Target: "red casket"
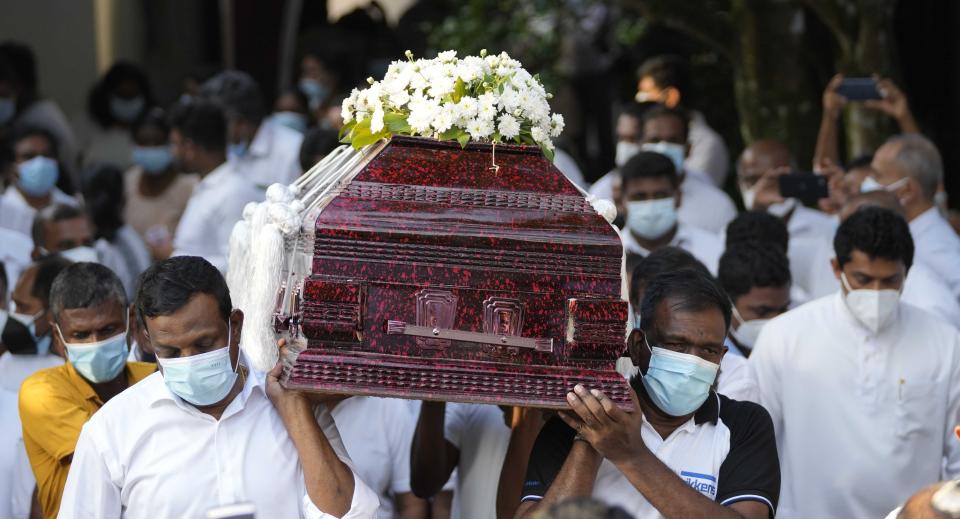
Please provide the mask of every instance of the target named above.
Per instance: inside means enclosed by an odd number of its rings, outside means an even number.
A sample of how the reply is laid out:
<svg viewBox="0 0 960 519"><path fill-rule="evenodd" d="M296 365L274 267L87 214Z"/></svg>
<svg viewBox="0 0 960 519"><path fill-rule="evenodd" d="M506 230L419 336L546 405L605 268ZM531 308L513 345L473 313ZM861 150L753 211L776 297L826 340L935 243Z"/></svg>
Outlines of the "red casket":
<svg viewBox="0 0 960 519"><path fill-rule="evenodd" d="M615 231L536 147L480 144L467 145L417 138L396 137L367 159L315 217L312 239L312 270L295 284L286 312L279 303L275 319L277 330L305 346L286 372L286 387L322 392L554 408L566 408L565 395L577 383L600 389L623 406L631 401L623 378L614 369L616 359L623 353L627 303L621 300L621 243Z"/></svg>

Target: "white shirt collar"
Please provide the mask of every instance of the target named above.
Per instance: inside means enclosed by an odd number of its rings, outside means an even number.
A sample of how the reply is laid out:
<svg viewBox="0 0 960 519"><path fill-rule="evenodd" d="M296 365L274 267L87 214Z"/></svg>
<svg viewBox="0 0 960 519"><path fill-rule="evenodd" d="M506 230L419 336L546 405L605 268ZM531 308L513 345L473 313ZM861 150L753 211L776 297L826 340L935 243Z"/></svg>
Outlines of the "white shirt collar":
<svg viewBox="0 0 960 519"><path fill-rule="evenodd" d="M256 158L270 155L275 133L273 129L273 123L268 119L263 119L249 147L248 156Z"/></svg>
<svg viewBox="0 0 960 519"><path fill-rule="evenodd" d="M197 186L203 189L211 188L223 183L233 172L233 169L230 165L229 161L226 161L220 165L202 178L202 179Z"/></svg>

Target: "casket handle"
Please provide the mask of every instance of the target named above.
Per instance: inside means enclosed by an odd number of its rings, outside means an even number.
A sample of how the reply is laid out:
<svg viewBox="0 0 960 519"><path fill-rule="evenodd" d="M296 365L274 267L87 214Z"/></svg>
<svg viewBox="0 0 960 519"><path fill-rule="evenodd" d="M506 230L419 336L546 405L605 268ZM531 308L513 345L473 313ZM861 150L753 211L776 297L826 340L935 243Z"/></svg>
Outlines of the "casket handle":
<svg viewBox="0 0 960 519"><path fill-rule="evenodd" d="M402 321L388 320L387 325L387 335L403 335L466 342L526 348L542 352L553 352L553 338L532 338L474 332L460 330L436 328L427 326L412 325Z"/></svg>

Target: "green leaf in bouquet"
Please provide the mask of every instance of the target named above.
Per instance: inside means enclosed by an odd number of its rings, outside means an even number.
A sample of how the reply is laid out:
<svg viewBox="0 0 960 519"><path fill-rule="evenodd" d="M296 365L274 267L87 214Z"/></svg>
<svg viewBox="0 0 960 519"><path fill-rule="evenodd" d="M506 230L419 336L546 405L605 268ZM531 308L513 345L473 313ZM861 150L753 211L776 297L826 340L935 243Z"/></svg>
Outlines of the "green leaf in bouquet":
<svg viewBox="0 0 960 519"><path fill-rule="evenodd" d="M466 91L466 86L461 78L457 78L455 85L454 90L452 97L452 101L455 103L459 103Z"/></svg>
<svg viewBox="0 0 960 519"><path fill-rule="evenodd" d="M356 120L344 124L344 126L339 130L338 135L340 142L344 142L348 137L349 134L356 125Z"/></svg>
<svg viewBox="0 0 960 519"><path fill-rule="evenodd" d="M546 158L550 161L553 162L555 153L554 150L548 148L545 144L541 144L540 146L541 150Z"/></svg>
<svg viewBox="0 0 960 519"><path fill-rule="evenodd" d="M467 132L463 132L462 134L457 137L457 140L461 146L461 148L464 148L467 144L469 142L470 138L469 134Z"/></svg>
<svg viewBox="0 0 960 519"><path fill-rule="evenodd" d="M386 129L395 134L410 134L412 130L407 121L407 115L396 112L389 112L384 115L384 125Z"/></svg>
<svg viewBox="0 0 960 519"><path fill-rule="evenodd" d="M454 126L439 135L440 140L459 140L460 136L466 133L462 128Z"/></svg>

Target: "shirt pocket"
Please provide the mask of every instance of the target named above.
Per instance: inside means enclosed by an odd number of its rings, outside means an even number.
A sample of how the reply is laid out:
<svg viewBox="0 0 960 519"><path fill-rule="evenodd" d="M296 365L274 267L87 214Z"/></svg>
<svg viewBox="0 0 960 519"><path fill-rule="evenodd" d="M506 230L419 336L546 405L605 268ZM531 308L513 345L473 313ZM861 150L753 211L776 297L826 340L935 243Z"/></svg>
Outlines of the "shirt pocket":
<svg viewBox="0 0 960 519"><path fill-rule="evenodd" d="M945 416L943 390L944 384L939 382L908 382L900 381L897 387L896 415L898 436L904 439L916 439L920 437L936 438L943 432Z"/></svg>

